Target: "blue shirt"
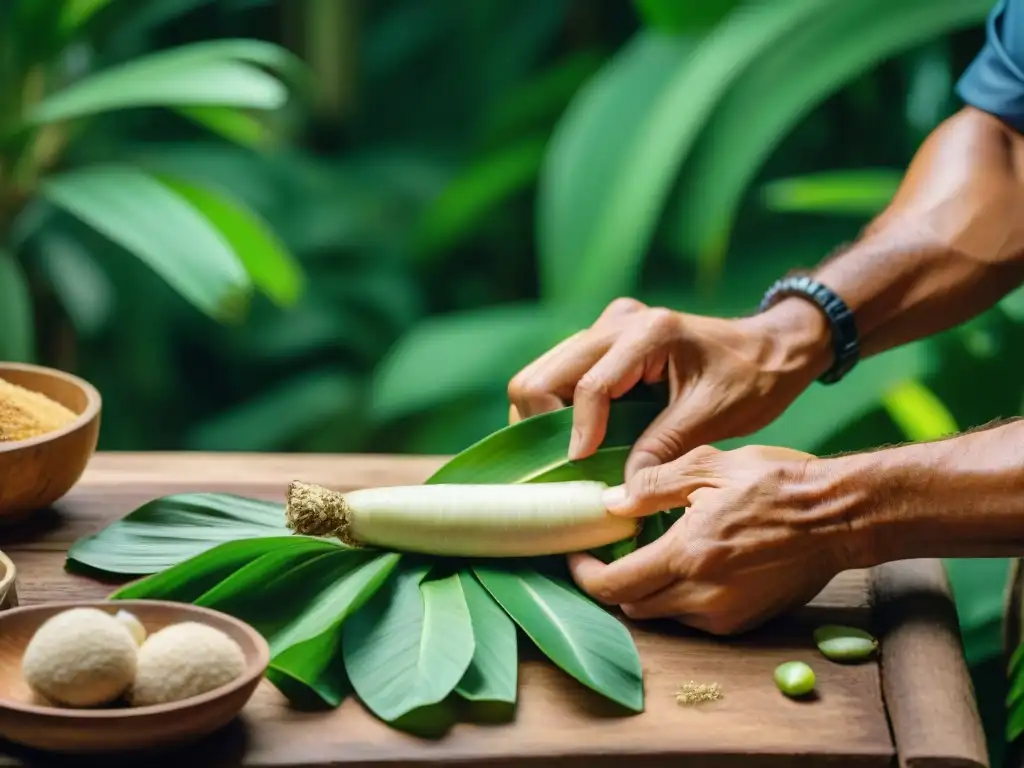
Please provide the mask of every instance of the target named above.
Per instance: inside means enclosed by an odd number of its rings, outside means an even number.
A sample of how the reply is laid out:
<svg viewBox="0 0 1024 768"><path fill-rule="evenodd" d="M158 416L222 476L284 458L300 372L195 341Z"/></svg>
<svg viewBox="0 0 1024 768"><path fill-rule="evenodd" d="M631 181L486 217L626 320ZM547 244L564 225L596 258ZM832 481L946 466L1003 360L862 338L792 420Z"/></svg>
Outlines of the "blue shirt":
<svg viewBox="0 0 1024 768"><path fill-rule="evenodd" d="M986 21L986 42L982 50L965 71L956 86L957 95L967 104L997 117L1024 134L1024 0L1000 0Z"/></svg>

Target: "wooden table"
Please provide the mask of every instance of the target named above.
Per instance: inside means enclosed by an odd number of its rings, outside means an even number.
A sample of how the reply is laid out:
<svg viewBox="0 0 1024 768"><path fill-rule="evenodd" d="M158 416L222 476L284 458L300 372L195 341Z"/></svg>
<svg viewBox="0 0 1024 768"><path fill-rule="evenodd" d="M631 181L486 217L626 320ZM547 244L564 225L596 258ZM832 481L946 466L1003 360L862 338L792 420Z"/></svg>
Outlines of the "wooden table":
<svg viewBox="0 0 1024 768"><path fill-rule="evenodd" d="M292 711L276 689L264 682L237 722L201 744L168 757L166 765L324 766L342 765L603 766L622 768L658 766L892 766L984 766L987 758L944 571L936 561L913 561L841 575L801 613L741 639L725 641L690 632L670 623L631 626L645 668L646 712L633 717L611 717L600 699L545 661L527 658L522 665L519 702L515 723L500 725L459 724L441 741L422 740L384 726L350 698L338 710L311 714ZM79 485L60 504L16 528L0 531L0 544L19 568L19 593L22 604L59 600L103 598L112 586L63 572L64 554L73 540L94 532L155 496L188 491L225 491L281 501L287 482L296 477L339 489L422 482L444 459L432 457L156 454L98 454ZM826 621L872 626L882 639L881 662L847 666L828 662L817 653L809 636L814 625ZM818 672L818 700L798 703L781 696L772 683L773 667L791 658L809 661ZM687 680L720 683L723 699L693 708L678 705L673 694ZM0 744L0 765L65 765L75 761L50 759Z"/></svg>

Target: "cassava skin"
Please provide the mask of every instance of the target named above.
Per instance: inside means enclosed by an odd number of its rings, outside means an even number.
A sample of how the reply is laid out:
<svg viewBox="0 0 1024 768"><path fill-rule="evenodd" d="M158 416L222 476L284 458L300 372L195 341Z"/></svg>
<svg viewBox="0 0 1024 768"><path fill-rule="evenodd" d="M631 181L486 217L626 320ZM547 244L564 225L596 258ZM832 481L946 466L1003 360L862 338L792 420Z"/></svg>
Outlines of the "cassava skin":
<svg viewBox="0 0 1024 768"><path fill-rule="evenodd" d="M315 485L295 481L289 487L286 512L287 523L296 533L314 536L334 536L350 546L366 546L444 556L485 557L530 557L583 551L634 537L639 529L638 520L608 515L603 502L604 483L574 482L499 485L447 484L390 487L357 490L343 494Z"/></svg>

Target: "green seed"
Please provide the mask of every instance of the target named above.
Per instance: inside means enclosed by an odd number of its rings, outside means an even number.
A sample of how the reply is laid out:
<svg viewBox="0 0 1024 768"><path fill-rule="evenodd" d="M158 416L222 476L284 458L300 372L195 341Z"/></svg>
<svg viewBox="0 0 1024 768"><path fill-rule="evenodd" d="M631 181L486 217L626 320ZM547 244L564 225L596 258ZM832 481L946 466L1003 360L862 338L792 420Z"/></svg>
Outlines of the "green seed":
<svg viewBox="0 0 1024 768"><path fill-rule="evenodd" d="M813 670L805 662L791 661L779 665L774 672L774 679L779 690L787 696L796 697L806 695L814 689L816 680Z"/></svg>
<svg viewBox="0 0 1024 768"><path fill-rule="evenodd" d="M848 662L865 660L874 654L878 646L878 641L870 634L863 630L857 628L837 625L828 625L817 628L814 633L815 642L822 654L833 661Z"/></svg>

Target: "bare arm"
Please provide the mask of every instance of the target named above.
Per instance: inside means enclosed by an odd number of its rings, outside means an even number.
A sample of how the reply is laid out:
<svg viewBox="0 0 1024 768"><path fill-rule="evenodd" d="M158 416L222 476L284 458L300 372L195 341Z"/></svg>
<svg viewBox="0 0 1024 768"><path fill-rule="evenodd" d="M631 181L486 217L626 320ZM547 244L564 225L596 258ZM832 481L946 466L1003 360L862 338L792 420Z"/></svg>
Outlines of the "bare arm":
<svg viewBox="0 0 1024 768"><path fill-rule="evenodd" d="M919 148L890 207L867 228L856 244L820 266L813 275L838 293L854 312L864 357L943 331L983 312L1024 281L1024 136L983 111L967 107L940 125ZM771 325L786 352L805 362L816 374L828 367L829 346L822 336L828 332L816 309L797 299L789 299L750 323Z"/></svg>
<svg viewBox="0 0 1024 768"><path fill-rule="evenodd" d="M1018 420L937 442L906 445L873 452L819 460L812 471L812 483L823 498L833 500L832 508L842 512L850 527L851 567L865 567L894 560L921 557L1013 557L1024 553L1024 420Z"/></svg>

